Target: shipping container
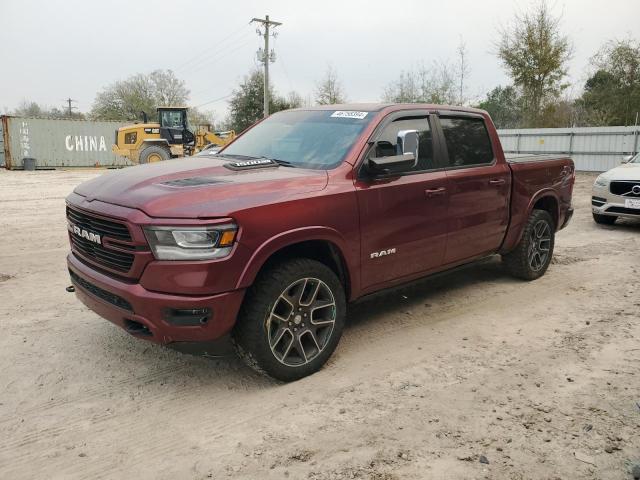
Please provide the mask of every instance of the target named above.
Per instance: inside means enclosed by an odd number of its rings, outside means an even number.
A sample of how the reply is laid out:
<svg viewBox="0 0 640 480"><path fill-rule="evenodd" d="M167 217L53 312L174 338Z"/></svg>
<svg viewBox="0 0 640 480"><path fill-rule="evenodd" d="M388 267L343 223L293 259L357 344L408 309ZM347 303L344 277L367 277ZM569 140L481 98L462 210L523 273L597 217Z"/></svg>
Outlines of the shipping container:
<svg viewBox="0 0 640 480"><path fill-rule="evenodd" d="M112 153L112 146L115 140L115 133L118 127L132 123L130 122L120 122L32 118L9 116L1 116L3 139L2 147L4 163L7 169L23 169L23 158L36 158L38 169L65 167L119 167L133 165L130 161Z"/></svg>
<svg viewBox="0 0 640 480"><path fill-rule="evenodd" d="M504 129L498 131L505 153L571 155L578 171L605 171L620 165L624 158L637 153L639 148L640 127L631 127L613 126L609 127L544 128L536 129Z"/></svg>

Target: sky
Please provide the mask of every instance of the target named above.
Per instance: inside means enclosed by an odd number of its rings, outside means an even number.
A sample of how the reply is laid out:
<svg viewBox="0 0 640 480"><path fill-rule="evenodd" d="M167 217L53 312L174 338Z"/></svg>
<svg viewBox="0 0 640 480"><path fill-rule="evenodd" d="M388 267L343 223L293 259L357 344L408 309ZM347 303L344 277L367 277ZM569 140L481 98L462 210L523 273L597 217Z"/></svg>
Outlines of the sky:
<svg viewBox="0 0 640 480"><path fill-rule="evenodd" d="M255 54L263 41L249 20L269 14L271 19L282 23L272 44L277 57L271 68L272 83L280 95L293 90L312 100L316 86L330 64L336 71L350 102L380 101L384 88L404 71L437 61L454 61L461 38L466 45L469 64L467 94L478 99L495 86L510 83L494 52L498 28L509 24L515 14L531 8L534 2L526 0L385 1L338 0L309 1L299 0L235 0L231 2L200 0L143 2L132 0L0 0L0 112L12 111L24 98L52 107L63 107L70 96L80 111L89 111L97 92L109 84L137 73L148 73L156 69L172 69L191 91L189 105L213 111L220 120L225 116L230 93L250 70L259 66ZM588 74L589 59L608 39L640 38L640 0L550 0L552 11L561 17L561 27L573 44L574 52L568 71L572 94L578 94Z"/></svg>

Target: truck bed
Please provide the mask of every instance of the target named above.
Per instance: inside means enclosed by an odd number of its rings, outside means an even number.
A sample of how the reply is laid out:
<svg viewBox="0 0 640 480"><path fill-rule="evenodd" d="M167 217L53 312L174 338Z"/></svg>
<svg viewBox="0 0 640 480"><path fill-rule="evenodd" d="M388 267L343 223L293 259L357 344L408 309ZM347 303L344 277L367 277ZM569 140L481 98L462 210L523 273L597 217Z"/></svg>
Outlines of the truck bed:
<svg viewBox="0 0 640 480"><path fill-rule="evenodd" d="M515 164L516 163L523 163L543 161L560 160L558 159L571 158L568 156L562 156L546 154L505 154L505 160L509 163Z"/></svg>

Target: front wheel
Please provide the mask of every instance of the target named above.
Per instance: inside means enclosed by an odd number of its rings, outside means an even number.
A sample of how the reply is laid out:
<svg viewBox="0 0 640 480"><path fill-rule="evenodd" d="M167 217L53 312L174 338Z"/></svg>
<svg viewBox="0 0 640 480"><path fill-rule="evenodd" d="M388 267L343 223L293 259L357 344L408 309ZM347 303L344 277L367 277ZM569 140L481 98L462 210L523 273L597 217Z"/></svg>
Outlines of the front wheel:
<svg viewBox="0 0 640 480"><path fill-rule="evenodd" d="M140 153L139 160L139 164L155 163L156 162L167 160L171 157L170 151L166 148L162 146L156 145L150 145L143 149Z"/></svg>
<svg viewBox="0 0 640 480"><path fill-rule="evenodd" d="M320 369L335 350L343 330L346 310L346 301L343 287L335 273L325 265L314 260L301 258L291 260L275 265L262 273L248 292L240 312L233 336L238 354L252 369L283 381L293 381L313 373Z"/></svg>
<svg viewBox="0 0 640 480"><path fill-rule="evenodd" d="M522 237L516 248L507 254L503 255L502 259L508 272L515 277L527 280L534 280L544 275L550 263L553 254L555 235L555 225L551 216L547 211L534 209L531 214L524 229Z"/></svg>

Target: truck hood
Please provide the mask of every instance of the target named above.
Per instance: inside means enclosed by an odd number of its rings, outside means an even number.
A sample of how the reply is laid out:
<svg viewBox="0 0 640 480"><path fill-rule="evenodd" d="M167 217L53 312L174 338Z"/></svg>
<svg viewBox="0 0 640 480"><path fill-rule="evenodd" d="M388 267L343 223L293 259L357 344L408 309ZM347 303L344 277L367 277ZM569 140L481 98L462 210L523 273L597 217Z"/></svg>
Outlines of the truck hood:
<svg viewBox="0 0 640 480"><path fill-rule="evenodd" d="M250 168L242 170L232 170L223 166L231 160L200 157L190 157L131 167L108 173L78 185L74 191L90 202L94 200L141 210L149 216L159 218L205 218L229 216L236 211L257 206L285 201L326 188L328 177L326 171L276 166Z"/></svg>
<svg viewBox="0 0 640 480"><path fill-rule="evenodd" d="M610 180L636 180L640 181L640 163L627 163L614 168L608 171L603 175Z"/></svg>

